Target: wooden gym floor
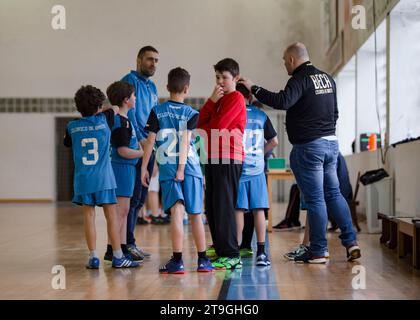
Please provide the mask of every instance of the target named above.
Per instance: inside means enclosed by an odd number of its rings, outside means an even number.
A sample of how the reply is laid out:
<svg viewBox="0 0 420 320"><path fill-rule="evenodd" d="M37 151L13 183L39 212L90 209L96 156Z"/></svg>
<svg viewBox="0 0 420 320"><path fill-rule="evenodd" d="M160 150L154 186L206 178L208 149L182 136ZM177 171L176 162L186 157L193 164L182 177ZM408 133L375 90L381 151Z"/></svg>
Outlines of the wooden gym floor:
<svg viewBox="0 0 420 320"><path fill-rule="evenodd" d="M2 257L0 267L0 299L151 299L155 300L190 299L259 299L420 299L420 271L412 268L408 259L398 259L396 252L379 245L379 235L372 235L362 232L367 228L362 224L362 231L359 235L359 243L362 249L362 257L358 263L346 263L345 251L340 244L337 233L328 234L330 258L328 265L300 265L284 260L283 254L296 246L303 236L303 230L275 232L269 235L271 268L255 268L251 259L244 259L244 270L231 272L221 271L209 274L195 273L196 257L189 226L185 226L186 234L184 256L184 263L189 272L185 275L158 275L157 267L167 260L171 253L169 226L137 225L136 234L139 244L153 255L139 269L116 270L102 264L98 271L84 269L87 255L82 223L83 217L78 207L47 204L0 204L0 251ZM60 264L65 267L66 290L52 289L52 267ZM97 209L98 252L103 256L106 241L105 224L102 211ZM273 220L276 224L284 216L285 204L274 204ZM361 276L360 269L366 272L366 289L353 288L352 283L360 284L356 277ZM207 243L211 239L207 231ZM355 265L363 267L354 269Z"/></svg>

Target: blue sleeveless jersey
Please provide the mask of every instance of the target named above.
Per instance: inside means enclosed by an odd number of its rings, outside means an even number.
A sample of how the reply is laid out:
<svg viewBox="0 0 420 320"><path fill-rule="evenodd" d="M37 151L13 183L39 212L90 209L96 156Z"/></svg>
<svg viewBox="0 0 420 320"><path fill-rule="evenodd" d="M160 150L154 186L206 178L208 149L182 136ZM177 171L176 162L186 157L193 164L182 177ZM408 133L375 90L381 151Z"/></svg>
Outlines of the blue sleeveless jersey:
<svg viewBox="0 0 420 320"><path fill-rule="evenodd" d="M75 168L74 177L74 195L80 195L87 194L116 188L116 183L110 159L110 136L111 132L103 112L95 115L71 121L67 124L67 131L71 138Z"/></svg>
<svg viewBox="0 0 420 320"><path fill-rule="evenodd" d="M128 140L129 138L129 144L127 147L134 150L138 150L139 148L138 142L135 131L134 127L128 118L123 117L120 115L116 115L114 119L114 125L112 129L112 135L118 130L126 130L124 137ZM112 144L111 157L111 161L116 163L125 164L136 165L139 159L137 158L133 159L129 159L121 157L118 153L117 148L118 150L118 145L114 144L111 139Z"/></svg>
<svg viewBox="0 0 420 320"><path fill-rule="evenodd" d="M168 101L153 108L158 120L159 128L156 138L156 145L157 149L156 156L159 166L159 180L162 181L173 179L175 178L179 162L179 151L181 140L181 132L187 132L187 122L199 113L188 105L171 101ZM185 168L184 174L197 177L202 178L202 174L198 155L192 137L189 147L187 161Z"/></svg>
<svg viewBox="0 0 420 320"><path fill-rule="evenodd" d="M265 142L264 135L264 128L267 117L265 113L256 107L251 105L247 105L247 121L244 135L245 157L242 174L243 177L250 176L255 176L264 173L264 146Z"/></svg>

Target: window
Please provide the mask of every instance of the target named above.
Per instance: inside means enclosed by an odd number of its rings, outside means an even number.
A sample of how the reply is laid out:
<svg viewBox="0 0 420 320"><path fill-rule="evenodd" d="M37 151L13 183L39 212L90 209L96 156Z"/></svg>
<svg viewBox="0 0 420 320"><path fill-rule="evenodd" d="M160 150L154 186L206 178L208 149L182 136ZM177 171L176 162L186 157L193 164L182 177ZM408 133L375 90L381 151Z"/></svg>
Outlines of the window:
<svg viewBox="0 0 420 320"><path fill-rule="evenodd" d="M397 6L392 11L390 17L390 125L390 143L393 144L408 139L420 137L420 62L419 58L420 54L420 1L412 0L401 0Z"/></svg>
<svg viewBox="0 0 420 320"><path fill-rule="evenodd" d="M339 73L336 78L337 92L337 99L339 114L339 118L337 122L337 128L336 133L339 140L340 150L343 155L348 155L353 153L352 148L352 144L356 137L356 72L355 57L353 57Z"/></svg>
<svg viewBox="0 0 420 320"><path fill-rule="evenodd" d="M356 99L356 150L360 152L360 137L365 134L369 135L373 133L381 133L380 140L383 145L386 128L386 92L387 88L386 73L386 20L379 25L376 31L376 40L374 32L359 50L356 55L356 90L357 94Z"/></svg>

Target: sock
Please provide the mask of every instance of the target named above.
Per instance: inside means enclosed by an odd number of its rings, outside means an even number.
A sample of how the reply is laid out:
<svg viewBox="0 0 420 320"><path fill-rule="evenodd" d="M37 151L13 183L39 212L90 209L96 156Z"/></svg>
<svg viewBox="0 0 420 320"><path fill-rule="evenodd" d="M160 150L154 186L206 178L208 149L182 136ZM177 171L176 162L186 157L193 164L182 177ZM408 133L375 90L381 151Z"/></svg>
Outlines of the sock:
<svg viewBox="0 0 420 320"><path fill-rule="evenodd" d="M206 252L204 251L202 252L198 252L198 258L206 258L207 256L206 257Z"/></svg>
<svg viewBox="0 0 420 320"><path fill-rule="evenodd" d="M129 253L128 250L127 245L125 244L121 244L121 248L124 255Z"/></svg>
<svg viewBox="0 0 420 320"><path fill-rule="evenodd" d="M107 247L106 252L108 253L112 253L113 249L112 251L112 245L108 244Z"/></svg>
<svg viewBox="0 0 420 320"><path fill-rule="evenodd" d="M265 253L265 242L257 242L257 255L259 255Z"/></svg>
<svg viewBox="0 0 420 320"><path fill-rule="evenodd" d="M175 261L179 261L182 260L182 252L173 252L173 258Z"/></svg>
<svg viewBox="0 0 420 320"><path fill-rule="evenodd" d="M124 258L123 257L123 253L121 249L117 249L119 250L114 250L113 252L113 256L117 258L118 259Z"/></svg>
<svg viewBox="0 0 420 320"><path fill-rule="evenodd" d="M97 251L95 250L91 250L89 256L89 258L98 258Z"/></svg>

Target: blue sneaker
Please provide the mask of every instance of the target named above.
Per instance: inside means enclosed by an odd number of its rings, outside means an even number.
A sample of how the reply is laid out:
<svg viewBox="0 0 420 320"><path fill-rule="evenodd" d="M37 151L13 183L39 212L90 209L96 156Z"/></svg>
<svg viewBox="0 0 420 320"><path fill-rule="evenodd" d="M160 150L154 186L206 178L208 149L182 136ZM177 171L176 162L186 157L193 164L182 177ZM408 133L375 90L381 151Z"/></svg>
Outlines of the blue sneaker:
<svg viewBox="0 0 420 320"><path fill-rule="evenodd" d="M172 258L167 262L167 263L159 268L159 273L164 274L184 274L185 272L183 262L182 260L176 261Z"/></svg>
<svg viewBox="0 0 420 320"><path fill-rule="evenodd" d="M89 269L99 269L100 264L100 260L96 257L91 257L93 258L89 258L87 265L86 263L86 268Z"/></svg>
<svg viewBox="0 0 420 320"><path fill-rule="evenodd" d="M209 258L207 257L205 258L200 258L198 259L198 263L197 272L211 272L215 271L215 267L212 264Z"/></svg>
<svg viewBox="0 0 420 320"><path fill-rule="evenodd" d="M120 259L119 259L114 256L113 255L112 262L112 267L115 268L133 268L138 267L141 265L137 262L133 261L129 259L124 256Z"/></svg>
<svg viewBox="0 0 420 320"><path fill-rule="evenodd" d="M256 259L256 264L257 266L261 266L265 267L266 266L270 266L271 264L270 260L269 259L265 253L261 253L263 254L258 255Z"/></svg>

